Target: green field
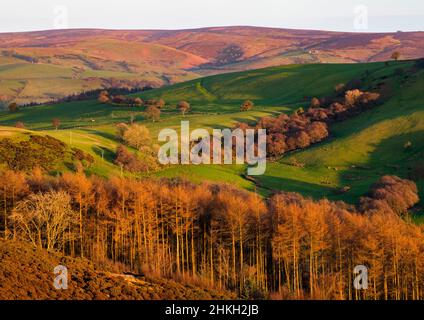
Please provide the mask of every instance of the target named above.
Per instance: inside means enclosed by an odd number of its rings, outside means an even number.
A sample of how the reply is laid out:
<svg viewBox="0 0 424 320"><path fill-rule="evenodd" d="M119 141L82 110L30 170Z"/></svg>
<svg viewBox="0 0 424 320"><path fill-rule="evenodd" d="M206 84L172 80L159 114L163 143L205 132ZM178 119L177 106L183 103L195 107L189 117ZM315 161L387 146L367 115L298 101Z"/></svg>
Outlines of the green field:
<svg viewBox="0 0 424 320"><path fill-rule="evenodd" d="M15 113L4 112L0 114L0 125L12 126L18 121L23 121L27 128L48 134L94 155L96 163L89 171L104 176L119 173L119 169L112 163L115 149L118 143L115 138L115 123L128 122L132 115L137 122L146 124L154 138L161 128L178 128L183 118L174 106L179 100L187 100L192 104L192 111L183 119L190 121L191 128L219 128L230 127L240 121L253 122L261 117L285 112L289 113L301 107L306 107L311 96L321 97L332 94L335 85L348 82L353 79L361 79L364 89L372 90L381 81L389 83L392 89L391 99L384 104L347 121L338 123L332 127L330 140L305 150L287 155L277 162L268 162L266 174L255 178L256 183L243 177L246 168L238 166L179 166L167 167L154 175L162 177L184 177L194 181L212 180L228 182L250 190L257 188L265 195L275 190L295 191L316 198L325 197L355 203L379 177L385 174L392 174L404 177L409 177L409 169L424 158L424 71L406 76L395 69L411 67L414 62L402 62L359 64L328 64L283 66L208 77L141 93L142 99L163 98L167 103L158 122L153 123L145 119L144 108L128 108L101 104L96 101L86 101L25 108ZM255 106L251 112L239 112L240 104L246 99L254 100ZM61 119L61 130L53 130L51 121L54 117ZM421 179L418 183L421 198L424 197L424 183ZM348 186L352 189L347 193L339 194L336 190ZM412 142L412 148L405 150L405 142ZM304 167L292 166L295 161Z"/></svg>

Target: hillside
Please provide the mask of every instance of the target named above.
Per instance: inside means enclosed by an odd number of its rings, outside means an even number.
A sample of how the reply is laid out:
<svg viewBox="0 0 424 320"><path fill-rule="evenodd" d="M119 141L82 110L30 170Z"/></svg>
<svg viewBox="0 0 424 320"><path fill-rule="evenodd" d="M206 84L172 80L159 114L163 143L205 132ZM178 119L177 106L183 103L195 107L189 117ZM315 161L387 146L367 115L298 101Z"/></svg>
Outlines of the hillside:
<svg viewBox="0 0 424 320"><path fill-rule="evenodd" d="M203 289L189 284L180 284L172 280L161 279L140 275L132 275L120 273L111 266L102 268L87 260L78 258L74 259L55 252L51 252L33 247L29 243L0 240L0 300L112 300L189 300L198 299L202 300L215 299L228 299L235 298L232 294ZM68 290L56 290L52 284L55 277L53 270L57 265L65 265L68 269Z"/></svg>
<svg viewBox="0 0 424 320"><path fill-rule="evenodd" d="M203 109L210 111L217 105L233 105L231 109L235 111L244 99L252 99L256 104L255 110L262 110L266 106L289 106L285 111L283 107L275 109L277 113L309 106L309 101L312 96L322 97L332 93L335 84L348 82L353 79L361 79L363 89L372 90L383 83L390 87L391 98L382 105L357 117L337 124L332 128L332 139L312 148L286 155L280 162L269 163L266 175L258 177L258 186L268 191L274 190L294 191L318 198L325 197L353 202L368 191L369 186L383 174L394 174L406 177L413 175L412 171L420 162L424 154L424 99L420 93L424 87L424 74L422 70L411 75L407 70L412 66L413 62L400 62L387 65L378 63L370 64L340 65L308 65L271 68L204 78L145 93L140 96L147 99L160 97L172 102L185 99L192 102L196 106L201 105ZM229 115L233 121L247 121L243 113L239 113L240 117ZM419 178L420 196L424 198L424 181ZM350 192L341 195L336 191L344 187L350 187ZM412 149L406 151L404 147L407 142L412 142ZM205 176L213 175L209 170L205 168ZM296 162L301 163L302 167L291 165ZM193 170L175 169L177 172ZM196 168L195 171L198 176L200 170ZM173 176L173 169L167 173ZM309 97L305 102L304 97Z"/></svg>
<svg viewBox="0 0 424 320"><path fill-rule="evenodd" d="M392 52L398 50L402 52L402 59L420 58L424 56L424 32L406 32L373 34L294 30L285 29L250 27L217 27L188 30L97 30L93 29L59 30L0 34L0 99L6 102L15 101L21 104L36 102L44 102L81 92L100 88L117 87L131 88L149 86L157 87L213 74L254 69L280 65L315 63L348 63L382 61L390 59Z"/></svg>
<svg viewBox="0 0 424 320"><path fill-rule="evenodd" d="M167 101L159 122L153 123L146 119L144 109L112 106L89 101L25 108L17 113L0 113L0 124L12 126L18 121L24 122L28 129L39 130L82 150L92 155L96 161L87 171L106 176L120 171L112 162L117 144L114 123L128 122L132 114L137 122L144 124L149 128L154 138L161 128L178 128L182 117L174 105L180 100L189 100L193 110L184 118L190 121L191 128L231 127L237 122L255 123L260 117L277 115L283 112L291 113L300 107L307 107L312 96L322 97L332 94L335 85L359 79L364 89L373 90L382 82L391 88L390 99L382 105L359 116L337 124L331 129L331 139L311 148L286 155L278 162L268 162L266 175L257 178L256 183L243 177L245 168L241 166L175 166L159 171L155 175L162 177L182 177L199 182L204 180L225 181L250 190L258 188L264 196L275 190L294 191L316 198L325 197L355 203L379 177L385 174L392 174L416 179L419 187L420 196L424 197L424 186L422 178L413 176L413 170L419 164L424 152L424 108L424 101L420 93L424 85L424 70L412 74L409 70L414 65L414 61L388 63L295 65L275 67L208 77L138 94L144 99L163 98ZM253 99L255 106L252 111L240 112L240 104L245 99ZM53 130L50 120L57 116L62 120L61 130ZM347 193L337 192L344 187L350 187ZM413 145L409 150L403 147L409 142ZM103 160L99 150L105 151ZM303 164L295 167L293 162Z"/></svg>

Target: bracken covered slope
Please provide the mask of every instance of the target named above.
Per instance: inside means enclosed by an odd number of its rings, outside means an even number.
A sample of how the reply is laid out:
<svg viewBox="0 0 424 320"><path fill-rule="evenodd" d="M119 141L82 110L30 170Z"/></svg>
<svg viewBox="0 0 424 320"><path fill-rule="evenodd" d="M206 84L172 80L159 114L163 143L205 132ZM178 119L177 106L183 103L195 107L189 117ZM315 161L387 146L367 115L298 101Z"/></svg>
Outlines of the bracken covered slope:
<svg viewBox="0 0 424 320"><path fill-rule="evenodd" d="M37 249L26 243L0 240L0 300L42 300L46 299L99 300L135 300L173 300L198 299L202 300L217 299L230 299L234 296L200 288L192 285L182 285L172 280L158 279L142 276L125 275L99 269L90 261L83 259L74 259L41 249ZM68 290L55 290L53 283L55 277L54 268L58 265L65 265L68 269Z"/></svg>

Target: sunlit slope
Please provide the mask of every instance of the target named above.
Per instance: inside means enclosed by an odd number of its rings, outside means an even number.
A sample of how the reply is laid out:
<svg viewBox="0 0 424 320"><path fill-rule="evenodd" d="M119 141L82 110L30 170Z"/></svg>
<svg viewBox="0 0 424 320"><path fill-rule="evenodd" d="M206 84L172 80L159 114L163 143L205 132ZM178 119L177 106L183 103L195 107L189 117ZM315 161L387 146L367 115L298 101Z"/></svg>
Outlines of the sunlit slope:
<svg viewBox="0 0 424 320"><path fill-rule="evenodd" d="M283 66L208 77L144 92L139 94L143 99L158 98L164 98L168 105L162 112L162 118L174 117L181 118L175 106L179 100L188 100L192 104L191 116L195 117L201 114L227 114L235 122L246 115L239 112L241 102L247 99L252 99L255 103L254 112L266 111L271 107L276 111L287 111L309 104L309 97L316 96L321 97L332 93L336 84L349 82L349 80L363 78L366 71L371 75L383 72L392 73L397 66L409 64L409 62L401 62L387 67L382 63L342 65L324 64ZM119 107L101 104L94 100L81 102L63 103L45 106L29 107L15 113L0 113L0 124L14 125L18 121L23 121L30 129L44 129L51 128L51 120L56 117L61 119L63 128L109 124L124 121L128 121L132 114L137 117L137 121L143 121L143 108L135 108ZM161 122L156 126L162 126Z"/></svg>
<svg viewBox="0 0 424 320"><path fill-rule="evenodd" d="M378 83L389 82L392 89L391 99L380 106L359 116L332 126L330 140L306 150L289 154L277 162L268 162L266 174L256 178L257 184L244 178L245 168L238 166L175 166L166 168L154 175L162 177L182 177L195 181L211 180L229 182L250 190L257 188L264 195L276 190L294 191L317 198L325 197L356 202L380 176L388 173L410 178L411 170L423 159L424 129L424 100L422 93L424 86L424 75L422 71L413 75L398 73L397 69L411 67L414 62L390 62L389 66L381 63L346 65L298 65L264 69L209 77L141 93L142 99L163 98L169 103L162 112L160 121L153 123L145 118L144 108L130 108L99 104L96 100L27 108L15 113L0 113L0 124L11 126L20 120L30 129L40 130L93 155L96 161L88 171L105 176L121 173L113 163L115 149L118 144L115 134L115 124L119 122L129 122L131 117L149 128L154 139L162 128L179 128L180 120L189 120L191 128L219 128L230 127L237 122L256 122L260 117L278 114L282 112L290 113L298 108L308 106L310 96L322 97L332 93L336 84L345 83L353 79L360 79L365 89L373 89ZM192 104L192 111L183 118L174 105L183 98ZM252 99L255 103L254 110L247 112L239 112L240 104L244 99ZM56 117L62 121L61 130L53 130L51 120ZM421 197L424 197L422 180L418 182ZM351 188L346 193L338 192L345 187ZM410 142L412 148L404 148ZM304 167L295 166L296 162Z"/></svg>
<svg viewBox="0 0 424 320"><path fill-rule="evenodd" d="M309 103L309 97L315 96L320 97L334 93L335 84L350 82L350 80L363 78L365 72L372 74L380 70L393 71L395 64L388 67L381 63L371 63L367 64L327 64L295 65L275 67L220 75L207 77L139 94L143 98L162 98L169 102L174 103L180 100L186 100L197 106L205 106L216 103L223 104L231 104L237 107L244 99L251 99L259 105L283 105L295 103L302 104ZM398 62L397 66L404 64Z"/></svg>
<svg viewBox="0 0 424 320"><path fill-rule="evenodd" d="M292 154L283 158L280 162L269 164L267 174L259 178L260 182L268 188L301 192L319 198L324 196L332 198L354 201L368 190L369 186L381 176L387 174L392 174L404 177L415 178L411 170L419 163L423 163L424 155L424 98L422 94L424 87L424 72L422 71L403 83L403 76L396 76L392 78L393 97L383 105L350 120L334 125L332 129L332 138L328 141L310 149ZM337 194L337 190L345 186L351 187L350 191L344 194ZM424 197L424 182L420 179L418 183L421 197ZM290 165L296 162L303 164L304 168L297 167Z"/></svg>

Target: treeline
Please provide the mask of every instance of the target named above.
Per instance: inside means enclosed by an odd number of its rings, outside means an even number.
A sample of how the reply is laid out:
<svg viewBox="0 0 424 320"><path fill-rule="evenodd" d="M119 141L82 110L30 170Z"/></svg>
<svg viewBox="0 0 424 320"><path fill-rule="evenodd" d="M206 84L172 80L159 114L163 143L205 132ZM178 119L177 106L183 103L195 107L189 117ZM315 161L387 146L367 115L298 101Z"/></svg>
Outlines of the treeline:
<svg viewBox="0 0 424 320"><path fill-rule="evenodd" d="M31 102L23 104L18 105L14 102L7 104L7 101L5 101L9 109L9 111L13 112L17 111L21 107L27 107L45 105L50 105L60 103L64 103L82 101L90 100L98 98L101 93L106 90L102 89L94 89L72 94L59 98L52 99L47 102ZM136 84L132 87L114 87L108 88L108 92L113 95L122 96L150 90L154 89L150 86L141 86ZM11 108L9 107L14 104L18 108ZM117 85L116 83L113 84Z"/></svg>
<svg viewBox="0 0 424 320"><path fill-rule="evenodd" d="M137 107L144 107L146 114L146 118L153 121L159 120L162 109L167 105L165 100L162 98L155 99L155 98L144 100L140 97L136 97L120 95L114 95L106 90L102 90L98 96L98 100L100 103L114 105L114 106ZM181 112L183 116L190 111L191 107L190 103L183 100L178 102L175 107Z"/></svg>
<svg viewBox="0 0 424 320"><path fill-rule="evenodd" d="M368 199L378 201L382 206L359 207L326 200L314 201L292 193L279 193L266 200L256 194L223 184L194 184L180 180L141 180L119 177L105 180L95 176L87 177L81 170L76 173L65 173L58 177L44 176L39 168L29 175L9 170L1 173L2 234L8 239L21 239L32 242L34 246L57 250L72 256L83 256L99 263L119 263L133 272L149 272L165 277L200 280L210 287L233 290L243 298L348 299L422 299L424 295L424 229L399 217L418 201L415 183L394 177L384 177L371 189ZM357 290L353 287L354 269L358 264L368 267L368 290Z"/></svg>
<svg viewBox="0 0 424 320"><path fill-rule="evenodd" d="M344 85L336 86L337 96L330 98L325 98L321 99L315 98L312 99L310 108L306 111L301 108L291 115L282 114L277 117L265 117L260 119L255 127L267 130L267 155L272 158L280 156L287 152L306 148L313 144L317 143L324 140L329 136L330 132L329 128L332 123L345 120L377 105L380 100L380 93L364 92L358 89L347 90ZM237 126L242 129L248 129L249 125L240 122Z"/></svg>

